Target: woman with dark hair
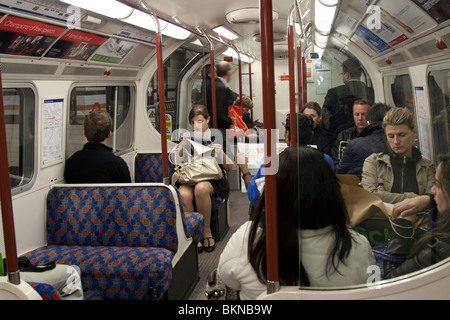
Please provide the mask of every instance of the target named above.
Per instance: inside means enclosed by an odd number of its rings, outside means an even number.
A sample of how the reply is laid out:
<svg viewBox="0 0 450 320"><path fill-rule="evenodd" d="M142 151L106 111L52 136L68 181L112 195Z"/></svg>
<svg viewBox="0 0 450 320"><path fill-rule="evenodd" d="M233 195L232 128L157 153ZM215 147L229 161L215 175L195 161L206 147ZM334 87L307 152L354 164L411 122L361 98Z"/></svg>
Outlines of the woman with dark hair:
<svg viewBox="0 0 450 320"><path fill-rule="evenodd" d="M199 211L204 216L205 224L203 240L198 245L198 249L199 253L203 251L211 252L215 249L215 244L210 224L211 220L211 213L212 207L211 196L217 194L223 199L228 199L230 187L225 174L220 180L213 180L197 182L195 185L183 185L177 182L175 186L179 188L182 204L185 212ZM223 171L230 171L234 163L226 154L223 149L223 145L219 144L213 144L211 131L209 128L210 117L206 106L202 105L195 105L191 110L189 114L189 121L194 129L194 142L198 133L202 140L202 144L207 145L214 149L216 158ZM183 151L184 139L180 136L181 142L177 151L178 157L183 158Z"/></svg>
<svg viewBox="0 0 450 320"><path fill-rule="evenodd" d="M371 248L366 238L354 231L347 228L348 217L346 208L337 179L331 168L321 153L314 149L306 147L294 147L285 149L279 156L279 169L277 175L279 275L281 284L320 287L352 285L367 282L367 267L376 263ZM265 282L267 265L266 260L265 191L253 211L251 220L240 227L228 242L220 258L218 272L225 284L231 288L239 290L241 299L254 299L266 290Z"/></svg>
<svg viewBox="0 0 450 320"><path fill-rule="evenodd" d="M386 253L398 256L407 256L407 259L401 264L384 261L384 279L392 278L416 271L441 261L450 256L450 155L439 156L439 164L436 173L436 180L431 190L436 205L428 214L428 225L429 231L424 234L420 239L415 242L414 231L414 223L418 221L419 217L417 214L400 215L392 223L393 230L386 248ZM425 198L428 196L420 196Z"/></svg>

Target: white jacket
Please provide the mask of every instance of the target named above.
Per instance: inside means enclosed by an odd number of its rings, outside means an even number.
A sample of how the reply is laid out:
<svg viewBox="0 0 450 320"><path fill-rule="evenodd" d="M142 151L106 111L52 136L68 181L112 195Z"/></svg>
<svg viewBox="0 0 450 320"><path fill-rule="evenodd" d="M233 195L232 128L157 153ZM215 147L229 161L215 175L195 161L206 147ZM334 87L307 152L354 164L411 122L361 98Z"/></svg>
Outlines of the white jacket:
<svg viewBox="0 0 450 320"><path fill-rule="evenodd" d="M301 256L302 262L310 281L312 287L338 287L366 283L368 278L371 273L367 273L367 268L371 265L375 265L375 260L368 240L362 235L352 230L350 230L354 240L352 244L352 248L344 264L339 262L338 269L339 273L331 270L327 276L326 272L326 268L328 260L328 254L335 242L335 236L331 226L315 230L301 230L300 234L302 238L301 245ZM248 221L241 226L231 237L220 257L218 268L218 272L225 284L231 288L239 290L241 299L255 299L266 290L266 285L260 282L248 259L248 238L250 229L252 222Z"/></svg>

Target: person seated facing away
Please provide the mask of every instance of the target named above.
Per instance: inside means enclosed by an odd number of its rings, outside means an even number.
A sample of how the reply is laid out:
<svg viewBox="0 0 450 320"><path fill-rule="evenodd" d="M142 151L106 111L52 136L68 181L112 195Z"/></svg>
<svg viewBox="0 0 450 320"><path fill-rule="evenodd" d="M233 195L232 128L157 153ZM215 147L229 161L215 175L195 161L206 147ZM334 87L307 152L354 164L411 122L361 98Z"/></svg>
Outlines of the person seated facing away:
<svg viewBox="0 0 450 320"><path fill-rule="evenodd" d="M334 136L326 129L321 127L322 117L322 111L320 106L317 102L310 101L303 105L301 109L301 113L307 114L312 118L313 122L313 135L308 144L314 147L324 154L331 154L332 150L331 148L334 140Z"/></svg>
<svg viewBox="0 0 450 320"><path fill-rule="evenodd" d="M360 132L367 126L366 113L371 109L372 104L369 100L363 99L359 99L354 101L353 108L353 119L354 125L349 128L343 130L339 132L333 146L332 151L332 157L334 162L336 166L340 163L345 149L349 141L359 136Z"/></svg>
<svg viewBox="0 0 450 320"><path fill-rule="evenodd" d="M66 160L64 175L66 183L131 183L131 178L129 169L125 161L120 157L113 154L112 148L106 145L106 141L111 135L111 131L113 122L108 112L104 110L94 110L85 117L84 124L84 133L88 142L84 145L83 149L76 152Z"/></svg>
<svg viewBox="0 0 450 320"><path fill-rule="evenodd" d="M436 182L431 189L436 205L428 214L428 231L416 242L413 225L419 218L416 213L399 215L393 222L393 228L386 249L386 253L397 256L404 256L408 258L402 263L383 262L384 279L387 279L407 274L430 266L445 259L450 256L450 155L439 156L439 163L436 173ZM422 198L426 203L429 202L429 197L426 195L407 200L411 203L413 199Z"/></svg>
<svg viewBox="0 0 450 320"><path fill-rule="evenodd" d="M313 122L311 117L303 113L296 113L297 121L297 146L303 147L307 147L311 139L312 135L313 126ZM247 186L246 184L248 197L250 201L255 206L260 196L260 191L264 185L264 164L262 164L255 175L251 180ZM286 119L283 123L285 127L285 140L288 146L290 146L291 139L290 134L290 116L291 115L287 114ZM244 181L246 181L246 174L248 171L245 160L244 162L240 161L238 164L243 174ZM334 165L332 159L327 154L323 154L324 158L326 159L333 171L335 170Z"/></svg>
<svg viewBox="0 0 450 320"><path fill-rule="evenodd" d="M367 190L379 196L384 202L391 203L396 203L405 199L414 197L425 194L430 192L435 180L435 169L433 164L428 160L423 158L419 149L413 146L416 133L416 128L414 120L414 115L406 108L395 107L389 110L384 117L382 125L388 141L388 148L387 152L375 153L366 158L363 166L362 181L362 186Z"/></svg>
<svg viewBox="0 0 450 320"><path fill-rule="evenodd" d="M178 182L175 183L175 187L179 188L182 206L185 212L192 212L196 211L201 213L204 217L205 224L204 233L204 237L198 245L198 251L201 252L204 250L211 253L215 248L215 244L211 228L211 212L212 208L211 195L218 194L222 199L227 200L229 195L230 187L225 174L222 179L197 182L195 185L183 185ZM194 133L202 133L202 142L214 148L215 156L219 158L218 164L223 170L228 171L232 169L233 161L229 158L223 150L223 146L219 144L212 144L211 139L211 131L209 128L210 117L206 106L200 105L195 105L191 110L188 117L190 123L194 129ZM183 149L182 149L184 137L180 137L181 142L177 151L179 157L183 157Z"/></svg>
<svg viewBox="0 0 450 320"><path fill-rule="evenodd" d="M368 125L358 134L357 138L350 140L347 145L343 154L341 161L336 169L336 173L341 174L354 174L361 180L363 166L365 159L373 153L386 151L387 147L386 143L386 139L382 125L382 121L386 113L391 108L383 103L376 103L367 112L365 117Z"/></svg>
<svg viewBox="0 0 450 320"><path fill-rule="evenodd" d="M368 240L362 235L347 227L348 217L346 206L336 176L321 153L313 148L292 147L284 150L279 156L279 169L276 175L278 200L278 231L279 273L281 285L321 287L344 286L367 283L367 268L376 263ZM218 274L227 286L239 291L240 299L255 299L266 290L266 252L265 191L252 214L251 220L243 224L231 237L220 257L218 267Z"/></svg>

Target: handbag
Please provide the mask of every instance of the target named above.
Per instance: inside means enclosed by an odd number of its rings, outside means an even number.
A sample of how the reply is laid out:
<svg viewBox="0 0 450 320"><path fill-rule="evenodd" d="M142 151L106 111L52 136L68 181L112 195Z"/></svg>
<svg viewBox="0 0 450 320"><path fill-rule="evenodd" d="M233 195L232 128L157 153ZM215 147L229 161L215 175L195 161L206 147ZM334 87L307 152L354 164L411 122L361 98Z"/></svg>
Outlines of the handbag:
<svg viewBox="0 0 450 320"><path fill-rule="evenodd" d="M177 182L183 185L191 186L203 181L214 180L219 180L223 178L223 172L216 160L211 154L212 153L204 152L200 154L198 152L188 156L186 161L178 163L170 157L170 161L175 165L175 171L172 177L172 183L174 186ZM192 141L188 140L192 145ZM174 155L174 152L170 153Z"/></svg>

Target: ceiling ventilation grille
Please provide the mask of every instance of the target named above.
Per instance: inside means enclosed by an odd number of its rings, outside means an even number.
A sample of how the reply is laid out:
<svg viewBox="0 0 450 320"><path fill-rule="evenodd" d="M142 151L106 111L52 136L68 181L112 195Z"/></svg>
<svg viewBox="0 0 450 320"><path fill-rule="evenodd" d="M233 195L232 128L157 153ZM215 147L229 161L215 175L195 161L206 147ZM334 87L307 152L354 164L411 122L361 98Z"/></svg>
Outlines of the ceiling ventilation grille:
<svg viewBox="0 0 450 320"><path fill-rule="evenodd" d="M260 17L259 8L242 8L240 9L234 10L226 14L226 18L229 23L236 24L240 24L259 23L260 19ZM274 11L273 12L273 20L279 19L278 18L278 13Z"/></svg>

